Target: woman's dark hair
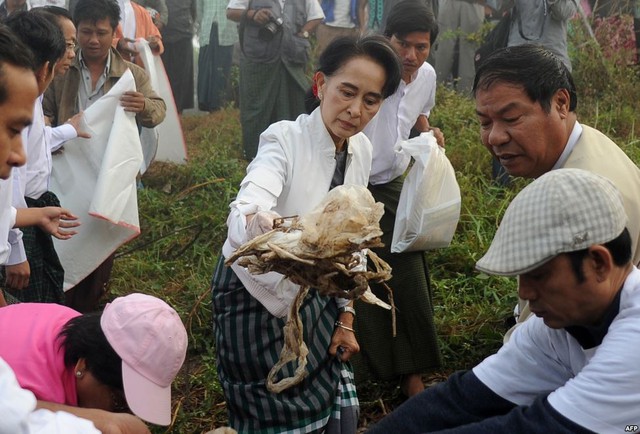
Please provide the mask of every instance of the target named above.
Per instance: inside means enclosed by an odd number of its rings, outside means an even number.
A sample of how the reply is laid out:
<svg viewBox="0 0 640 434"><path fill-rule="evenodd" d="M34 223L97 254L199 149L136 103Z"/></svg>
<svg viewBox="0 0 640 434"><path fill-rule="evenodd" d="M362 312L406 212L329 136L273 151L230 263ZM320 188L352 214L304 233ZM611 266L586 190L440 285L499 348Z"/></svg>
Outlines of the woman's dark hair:
<svg viewBox="0 0 640 434"><path fill-rule="evenodd" d="M603 244L603 245L610 253L615 265L620 267L625 265L631 261L632 255L632 243L630 233L626 227L619 236L612 240ZM588 249L578 250L579 251L568 252L567 255L570 261L572 269L578 282L581 283L585 281L585 277L583 267L584 259L588 253Z"/></svg>
<svg viewBox="0 0 640 434"><path fill-rule="evenodd" d="M393 6L389 13L384 31L384 34L388 39L395 35L399 37L403 37L414 32L428 32L430 35L430 44L433 45L437 37L439 28L431 6L426 4L421 0L406 0L397 3Z"/></svg>
<svg viewBox="0 0 640 434"><path fill-rule="evenodd" d="M19 11L10 15L5 23L23 43L28 46L34 56L36 69L34 70L38 70L48 61L50 72L58 60L60 60L65 53L66 49L66 44L63 33L56 22L40 14L23 11Z"/></svg>
<svg viewBox="0 0 640 434"><path fill-rule="evenodd" d="M122 391L123 387L122 372L122 360L110 345L100 325L101 312L80 315L67 322L58 336L61 348L63 348L65 365L69 367L75 366L80 358L84 358L87 368L99 382L109 387Z"/></svg>
<svg viewBox="0 0 640 434"><path fill-rule="evenodd" d="M379 35L370 35L372 36L359 37L347 36L338 38L331 42L319 57L318 63L317 72L321 72L327 77L331 77L350 60L357 57L368 57L385 69L386 78L382 90L382 94L383 98L387 98L396 91L401 79L402 66L398 57L395 51L386 38ZM313 107L311 107L307 98L306 109L317 107L319 103L316 99Z"/></svg>
<svg viewBox="0 0 640 434"><path fill-rule="evenodd" d="M94 24L98 21L108 18L113 31L117 28L120 20L120 8L116 0L79 0L75 6L73 14L73 20L76 27L83 21L87 21Z"/></svg>
<svg viewBox="0 0 640 434"><path fill-rule="evenodd" d="M570 96L569 111L575 111L578 103L575 84L570 72L564 63L555 55L541 46L532 44L524 44L497 50L487 57L480 64L477 68L473 86L473 96L480 89L486 90L495 83L501 82L521 86L532 101L539 103L546 113L549 113L551 106L551 100L558 90L566 89Z"/></svg>

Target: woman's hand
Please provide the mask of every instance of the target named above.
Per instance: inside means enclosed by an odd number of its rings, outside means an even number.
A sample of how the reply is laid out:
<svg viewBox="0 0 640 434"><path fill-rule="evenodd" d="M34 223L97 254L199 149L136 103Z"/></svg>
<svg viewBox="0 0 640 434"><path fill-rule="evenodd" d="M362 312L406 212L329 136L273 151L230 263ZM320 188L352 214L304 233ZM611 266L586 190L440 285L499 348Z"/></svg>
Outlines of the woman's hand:
<svg viewBox="0 0 640 434"><path fill-rule="evenodd" d="M270 231L274 228L274 220L281 217L279 214L273 211L260 211L254 214L247 215L246 222L246 241L250 241L258 236Z"/></svg>
<svg viewBox="0 0 640 434"><path fill-rule="evenodd" d="M338 322L335 323L343 325L341 326L336 325L334 331L329 349L329 354L338 358L342 362L347 362L352 356L360 351L360 348L353 330L353 316L347 312L340 315Z"/></svg>

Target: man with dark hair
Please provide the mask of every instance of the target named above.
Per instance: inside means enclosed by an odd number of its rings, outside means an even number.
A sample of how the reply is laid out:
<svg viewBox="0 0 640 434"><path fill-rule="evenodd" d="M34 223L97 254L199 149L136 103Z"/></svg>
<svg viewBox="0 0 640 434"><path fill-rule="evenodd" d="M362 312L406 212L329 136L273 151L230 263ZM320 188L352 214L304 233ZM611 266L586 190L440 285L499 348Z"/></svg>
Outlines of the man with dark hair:
<svg viewBox="0 0 640 434"><path fill-rule="evenodd" d="M116 0L79 0L74 12L74 21L77 28L79 49L75 60L66 77L55 79L46 93L43 103L45 114L50 117L53 125L58 125L76 113L85 109L100 97L109 91L128 68L133 74L138 91L127 92L121 101L125 110L136 114L137 123L145 127L154 127L164 119L166 108L164 101L152 90L148 76L143 69L123 60L116 50L111 47L113 36L120 20L120 11Z"/></svg>
<svg viewBox="0 0 640 434"><path fill-rule="evenodd" d="M38 94L37 83L33 72L34 68L34 59L29 49L4 25L0 25L0 264L4 264L7 260L12 249L8 239L11 228L15 226L17 212L12 206L12 169L24 165L26 161L26 157L22 144L21 135L15 131L21 131L32 122L34 102ZM0 306L6 304L1 290L0 292Z"/></svg>
<svg viewBox="0 0 640 434"><path fill-rule="evenodd" d="M400 57L403 65L402 80L396 92L384 101L377 115L363 130L373 144L373 160L369 183L369 188L375 199L385 204L385 212L380 223L385 247L377 250L378 255L390 264L394 271L389 286L394 289L394 300L399 312L397 316L397 336L393 337L392 318L390 312L362 302L355 303L359 313L356 323L361 351L355 362L356 374L387 380L401 379L401 387L404 394L411 396L424 388L421 374L440 367L440 357L433 319L432 294L424 252L391 253L390 250L398 203L404 180L403 175L410 163L410 155L394 152L394 144L409 138L412 127L421 132L433 130L440 145L444 146L444 137L438 129L430 127L428 117L435 104L436 76L433 67L425 62L438 33L438 26L429 6L418 0L406 0L391 8L384 33ZM371 288L378 297L387 300L388 294L382 285L372 284Z"/></svg>
<svg viewBox="0 0 640 434"><path fill-rule="evenodd" d="M9 237L12 247L11 254L3 270L5 287L5 291L20 301L64 303L64 294L62 288L64 272L56 253L51 235L37 227L28 227L21 230L13 229ZM17 208L42 208L48 206L60 207L60 203L56 195L47 189L51 172L50 128L45 126L40 97L34 102L33 123L22 131L22 139L27 158L27 164L13 170L13 205ZM65 52L65 43L63 34L56 24L41 14L29 12L16 12L7 19L6 24L34 54L35 62L35 72L40 96L44 92L53 78L56 65ZM73 138L77 135L74 128L70 128L67 139Z"/></svg>
<svg viewBox="0 0 640 434"><path fill-rule="evenodd" d="M76 58L65 77L56 77L44 97L43 106L45 114L50 117L53 125L58 125L77 113L86 109L109 91L127 70L131 71L137 90L125 92L120 101L124 110L135 114L138 125L151 128L157 125L164 119L166 108L165 102L152 90L149 78L144 70L138 66L124 60L112 46L112 41L120 19L120 10L116 0L79 0L74 11L74 20L77 28L79 49ZM113 254L105 262L74 287L65 292L67 304L79 311L86 312L95 309L109 279L113 262Z"/></svg>
<svg viewBox="0 0 640 434"><path fill-rule="evenodd" d="M628 227L632 241L633 263L640 263L640 169L615 143L599 131L578 122L576 113L577 93L571 73L561 59L542 47L533 45L520 45L499 50L493 53L478 67L473 88L476 101L476 111L480 122L482 142L492 155L497 158L510 176L536 178L549 171L560 168L579 168L599 174L611 180L622 194L624 206L629 217ZM518 321L522 322L530 314L522 305Z"/></svg>
<svg viewBox="0 0 640 434"><path fill-rule="evenodd" d="M38 94L38 85L34 74L35 60L30 50L4 25L0 25L0 264L5 264L11 250L8 238L10 229L14 227L38 226L48 233L62 239L70 238L75 232L62 230L78 225L68 221L76 218L66 210L58 207L51 207L32 209L17 209L12 207L12 169L24 165L26 158L22 143L21 131L32 123L34 102ZM6 304L2 291L0 291L0 307Z"/></svg>
<svg viewBox="0 0 640 434"><path fill-rule="evenodd" d="M628 222L620 193L609 179L581 169L561 169L546 173L523 189L509 206L488 251L475 265L480 271L501 276L519 276L518 293L529 301L535 315L515 331L509 342L470 371L455 373L445 382L434 386L406 402L368 432L374 433L420 433L425 432L468 433L613 433L638 424L640 401L640 370L637 360L637 343L640 338L640 272L631 262L631 241L626 226Z"/></svg>
<svg viewBox="0 0 640 434"><path fill-rule="evenodd" d="M55 71L57 75L64 75L69 69L76 56L75 51L77 44L76 29L70 12L66 9L56 6L43 6L45 7L36 8L31 11L32 13L41 14L45 16L53 16L58 26L62 32L65 40L65 54L57 63Z"/></svg>

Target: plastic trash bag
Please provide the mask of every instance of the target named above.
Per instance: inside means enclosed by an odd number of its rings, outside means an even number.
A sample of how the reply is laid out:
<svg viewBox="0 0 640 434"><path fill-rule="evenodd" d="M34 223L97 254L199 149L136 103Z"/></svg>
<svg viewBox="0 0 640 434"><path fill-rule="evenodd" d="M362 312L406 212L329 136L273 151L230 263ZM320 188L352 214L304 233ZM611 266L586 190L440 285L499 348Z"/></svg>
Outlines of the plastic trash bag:
<svg viewBox="0 0 640 434"><path fill-rule="evenodd" d="M449 246L452 239L459 219L461 207L461 196L454 170L443 149L438 146L432 132L426 132L417 137L396 144L396 150L411 155L415 161L404 181L397 210L391 248L391 252L396 253L412 251L421 251Z"/></svg>

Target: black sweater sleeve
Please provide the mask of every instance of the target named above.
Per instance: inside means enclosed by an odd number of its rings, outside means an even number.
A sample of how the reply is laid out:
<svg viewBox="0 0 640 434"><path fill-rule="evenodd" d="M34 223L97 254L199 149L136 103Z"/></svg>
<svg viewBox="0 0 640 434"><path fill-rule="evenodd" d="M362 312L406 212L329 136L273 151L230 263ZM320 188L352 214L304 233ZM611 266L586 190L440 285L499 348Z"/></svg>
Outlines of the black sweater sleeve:
<svg viewBox="0 0 640 434"><path fill-rule="evenodd" d="M475 434L490 434L524 432L531 433L586 434L592 432L570 421L554 410L544 397L539 397L531 406L519 406L502 398L482 383L471 371L454 373L447 381L431 387L407 401L370 429L368 433L387 433L400 432L404 433Z"/></svg>

